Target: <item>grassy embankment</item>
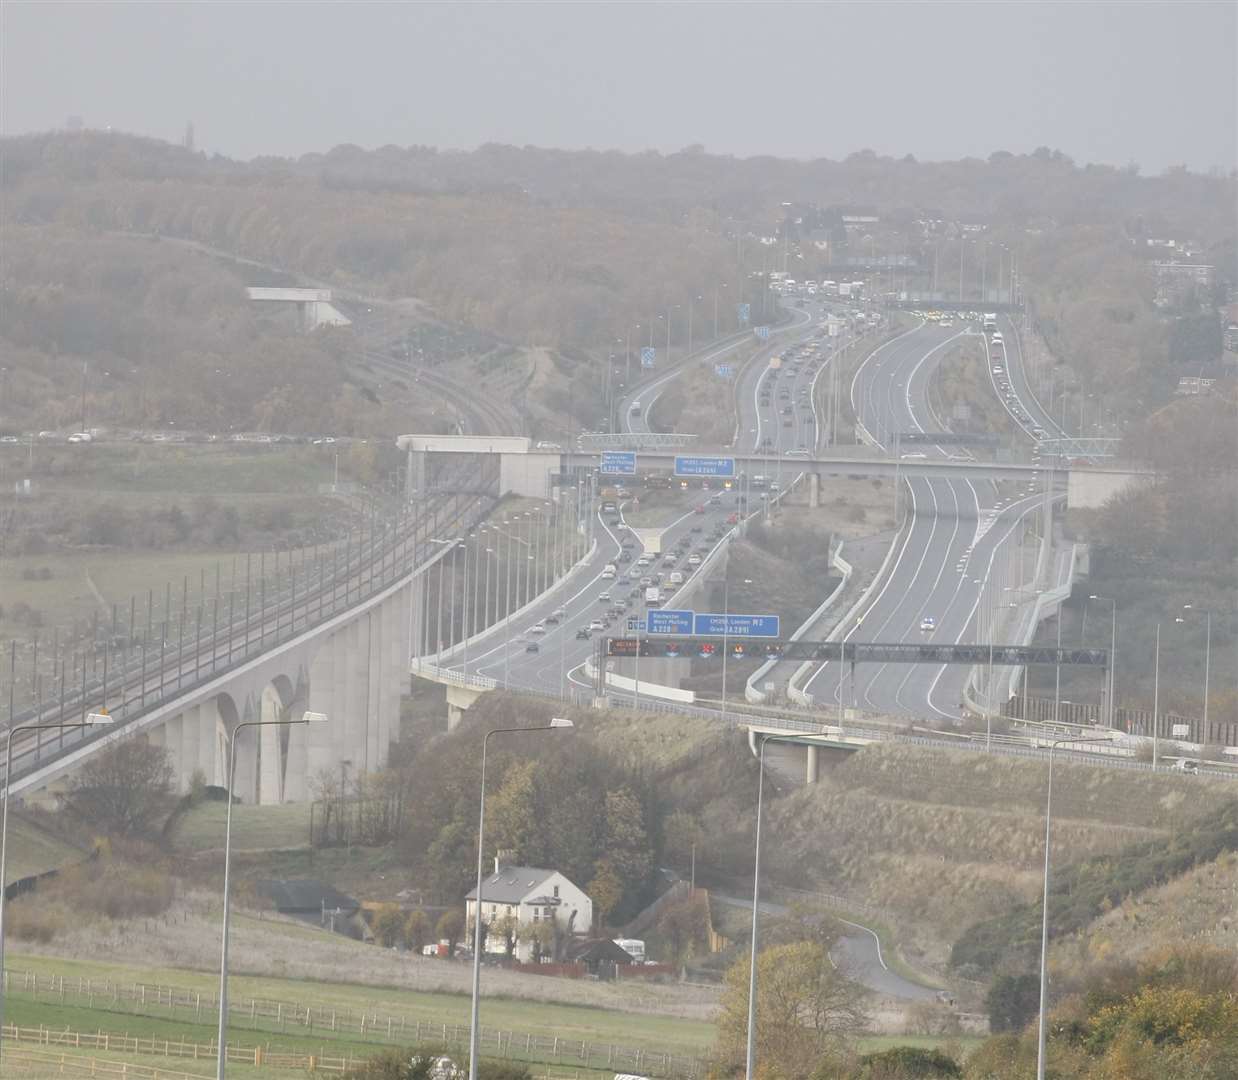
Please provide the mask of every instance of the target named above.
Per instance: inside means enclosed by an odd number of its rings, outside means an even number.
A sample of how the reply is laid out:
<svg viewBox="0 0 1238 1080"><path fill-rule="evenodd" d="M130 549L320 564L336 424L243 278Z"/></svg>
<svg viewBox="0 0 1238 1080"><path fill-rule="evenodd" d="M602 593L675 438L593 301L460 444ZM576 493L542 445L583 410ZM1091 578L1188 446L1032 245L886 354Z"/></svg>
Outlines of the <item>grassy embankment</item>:
<svg viewBox="0 0 1238 1080"><path fill-rule="evenodd" d="M70 864L86 857L86 852L49 832L15 812L8 833L8 849L6 855L6 885L30 875L40 874Z"/></svg>
<svg viewBox="0 0 1238 1080"><path fill-rule="evenodd" d="M783 882L839 893L879 912L894 927L912 965L944 973L948 947L971 923L1017 903L1034 900L1041 883L1044 765L1021 759L876 746L866 749L829 771L818 784L778 803L772 814L781 842L770 869ZM1063 863L1192 828L1192 817L1223 805L1233 795L1228 785L1175 777L1133 775L1122 771L1071 764L1065 767L1056 800L1055 849Z"/></svg>
<svg viewBox="0 0 1238 1080"><path fill-rule="evenodd" d="M12 503L0 564L0 635L25 640L41 625L44 638L53 626L64 627L162 585L189 576L192 589L205 571L212 586L217 563L226 589L236 553L279 545L286 548L326 538L335 517L341 525L347 510L341 503L319 495L319 487L333 478L334 456L320 447L235 448L227 446L121 444L35 449L37 500Z"/></svg>

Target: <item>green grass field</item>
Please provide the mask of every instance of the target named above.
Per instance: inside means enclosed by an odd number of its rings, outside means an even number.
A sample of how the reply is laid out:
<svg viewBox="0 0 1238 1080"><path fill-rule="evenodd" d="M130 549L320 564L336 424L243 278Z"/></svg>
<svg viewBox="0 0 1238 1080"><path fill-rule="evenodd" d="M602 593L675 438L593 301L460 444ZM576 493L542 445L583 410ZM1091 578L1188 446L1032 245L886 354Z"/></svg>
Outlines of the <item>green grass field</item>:
<svg viewBox="0 0 1238 1080"><path fill-rule="evenodd" d="M304 847L309 841L310 803L266 806L235 805L232 816L232 843L236 851ZM175 846L183 850L194 851L222 848L227 808L224 802L207 801L194 806L178 820L171 839Z"/></svg>
<svg viewBox="0 0 1238 1080"><path fill-rule="evenodd" d="M700 1054L714 1042L714 1024L704 1021L484 995L482 1008L483 1024L507 1030L549 1034L596 1043L613 1043L690 1055ZM467 1025L470 1005L467 995L412 991L316 981L235 976L230 979L229 992L233 1002L257 998L359 1013L402 1016L428 1024ZM159 1020L183 1029L194 1018L183 1009L171 1014L167 1007L150 1002L136 1011L131 1003L96 1000L94 1009L80 1002L61 1005L55 997L37 1003L17 984L10 992L10 1001L25 1001L36 1018L42 1009L63 1008L56 1023L80 1030L102 1029L137 1033L135 1023ZM163 968L133 968L112 964L15 955L7 961L10 969L34 971L44 975L152 983L211 994L218 988L216 975ZM302 1036L280 1034L281 1040ZM270 1033L270 1026L258 1029Z"/></svg>
<svg viewBox="0 0 1238 1080"><path fill-rule="evenodd" d="M5 885L30 875L38 874L76 862L86 857L85 853L15 814L8 833L8 849L6 855Z"/></svg>

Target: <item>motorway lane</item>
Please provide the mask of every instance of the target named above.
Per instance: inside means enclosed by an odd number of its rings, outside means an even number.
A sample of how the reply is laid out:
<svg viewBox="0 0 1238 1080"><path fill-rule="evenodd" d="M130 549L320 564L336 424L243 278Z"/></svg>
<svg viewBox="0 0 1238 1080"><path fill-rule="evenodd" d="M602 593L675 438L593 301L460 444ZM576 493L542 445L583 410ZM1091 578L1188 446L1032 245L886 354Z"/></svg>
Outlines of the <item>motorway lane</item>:
<svg viewBox="0 0 1238 1080"><path fill-rule="evenodd" d="M858 611L858 621L844 629L846 639L908 642L931 639L919 626L927 616L936 620L932 641L959 643L975 641L981 592L1021 522L1043 504L1039 491L1021 491L1016 498L1003 498L995 483L962 479L917 477L906 480L907 514L890 571ZM928 405L928 384L944 352L967 332L924 323L877 349L858 370L851 387L852 407L874 443L893 452L901 432L942 430L945 426ZM960 665L912 665L860 664L844 673L843 697L850 703L886 713L956 717L968 669ZM804 687L819 701L838 700L840 688L837 663L818 666ZM911 453L932 457L961 455L956 448L916 447Z"/></svg>
<svg viewBox="0 0 1238 1080"><path fill-rule="evenodd" d="M707 349L702 353L662 374L638 386L624 396L619 404L622 413L621 426L625 432L650 432L650 412L668 384L692 364L711 364L751 341L748 334ZM783 347L781 338L810 326L814 319L811 311L795 309L791 311L792 320L783 326L771 327L771 345L753 358L744 368L751 369L778 348ZM632 405L639 402L639 409L633 412Z"/></svg>
<svg viewBox="0 0 1238 1080"><path fill-rule="evenodd" d="M638 536L627 528L626 521L612 526L599 512L595 524L597 548L582 573L576 575L569 590L557 589L535 604L515 626L496 628L472 644L468 659L468 674L494 678L502 685L555 695L580 684L569 675L593 655L597 636L624 634L626 618L644 615L643 590L637 583L641 576L667 575L679 569L689 581L688 550L674 567L664 565L661 552L648 569L637 569L636 560L645 550ZM702 555L716 542L709 537L736 508L737 493L714 490L705 492L695 488L683 492L675 507L669 510L659 544L662 553L684 544ZM606 629L595 632L590 640L577 639L576 632L595 618L603 618L608 604L597 601L601 592L610 592L614 602L627 598L630 607ZM601 578L603 568L617 559L625 539L631 543L632 562L618 565L619 575L629 574L632 580L627 585ZM528 629L559 608L565 609L558 625L548 624L544 634L530 635ZM464 657L457 651L444 666L463 672ZM664 607L673 606L673 597L663 587ZM539 652L528 653L525 646L536 639ZM717 494L722 505L709 506L708 498ZM629 592L639 587L639 595L628 600ZM705 513L695 513L696 505L706 505Z"/></svg>

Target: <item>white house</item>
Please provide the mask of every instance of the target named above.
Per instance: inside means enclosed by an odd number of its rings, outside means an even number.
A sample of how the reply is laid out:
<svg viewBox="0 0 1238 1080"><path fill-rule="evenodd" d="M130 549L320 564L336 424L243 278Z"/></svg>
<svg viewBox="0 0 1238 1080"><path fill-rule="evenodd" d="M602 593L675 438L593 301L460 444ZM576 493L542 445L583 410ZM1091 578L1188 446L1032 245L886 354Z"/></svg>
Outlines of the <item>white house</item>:
<svg viewBox="0 0 1238 1080"><path fill-rule="evenodd" d="M557 923L560 935L588 934L592 927L592 902L587 895L561 873L555 870L513 865L509 851L496 855L494 872L483 880L481 899L483 923L489 926L511 913L519 924ZM477 891L474 887L466 896L467 933L471 939L477 903ZM488 934L485 939L486 953L497 954L505 953L505 941L500 934ZM527 961L532 958L532 946L525 942L517 942L515 954L518 960Z"/></svg>

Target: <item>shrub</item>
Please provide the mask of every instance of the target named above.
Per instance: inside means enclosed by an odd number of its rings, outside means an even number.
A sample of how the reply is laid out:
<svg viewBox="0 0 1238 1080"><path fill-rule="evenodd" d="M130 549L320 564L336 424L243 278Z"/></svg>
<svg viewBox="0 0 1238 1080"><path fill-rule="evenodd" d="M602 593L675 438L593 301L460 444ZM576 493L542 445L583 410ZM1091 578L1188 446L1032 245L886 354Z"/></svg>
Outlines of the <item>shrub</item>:
<svg viewBox="0 0 1238 1080"><path fill-rule="evenodd" d="M989 1014L990 1030L995 1033L1020 1032L1039 1011L1039 978L1033 974L1017 975L1001 975L994 980L986 997L986 1009Z"/></svg>
<svg viewBox="0 0 1238 1080"><path fill-rule="evenodd" d="M7 905L5 913L6 933L19 940L47 944L64 929L65 921L60 911L43 903L36 895L32 894Z"/></svg>
<svg viewBox="0 0 1238 1080"><path fill-rule="evenodd" d="M424 1049L389 1048L367 1059L360 1065L345 1074L345 1080L439 1080L444 1071L436 1068L438 1056Z"/></svg>
<svg viewBox="0 0 1238 1080"><path fill-rule="evenodd" d="M964 1075L960 1064L947 1054L935 1049L907 1046L896 1046L886 1050L862 1055L860 1076L865 1080L948 1080Z"/></svg>

